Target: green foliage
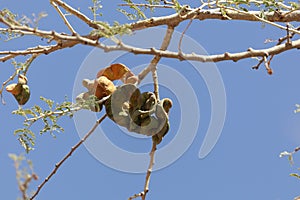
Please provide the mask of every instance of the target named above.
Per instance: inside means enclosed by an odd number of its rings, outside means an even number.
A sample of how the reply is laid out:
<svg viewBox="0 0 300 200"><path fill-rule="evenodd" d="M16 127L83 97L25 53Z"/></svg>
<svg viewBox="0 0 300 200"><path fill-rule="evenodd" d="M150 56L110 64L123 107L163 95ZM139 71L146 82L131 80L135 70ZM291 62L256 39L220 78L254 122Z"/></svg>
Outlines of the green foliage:
<svg viewBox="0 0 300 200"><path fill-rule="evenodd" d="M54 138L55 136L54 132L62 132L65 130L58 124L58 120L63 116L67 116L72 117L75 111L80 109L74 105L70 102L66 100L60 104L56 103L55 105L54 101L43 97L39 97L48 107L45 109L37 105L27 109L23 109L21 106L19 109L12 112L14 114L19 115L25 118L23 124L24 127L14 131L14 134L18 136L18 140L27 153L31 150L33 150L33 146L35 145L35 141L36 135L31 129L32 125L39 120L42 121L42 127L38 133L43 134L49 132Z"/></svg>
<svg viewBox="0 0 300 200"><path fill-rule="evenodd" d="M182 7L178 1L176 0L173 1L175 8L175 10L178 12L180 12L182 8Z"/></svg>
<svg viewBox="0 0 300 200"><path fill-rule="evenodd" d="M217 6L218 7L223 7L232 8L248 12L248 9L251 8L251 10L257 10L261 12L260 17L264 17L265 13L268 12L275 12L279 10L282 11L290 11L293 9L298 9L300 4L295 2L291 2L287 3L292 7L290 8L289 9L288 5L285 5L283 0L264 0L260 1L240 0L230 0L232 1L219 2Z"/></svg>
<svg viewBox="0 0 300 200"><path fill-rule="evenodd" d="M29 27L30 25L35 28L37 28L40 20L43 18L47 17L47 13L43 12L40 12L37 16L36 14L32 14L32 18L30 18L26 16L19 17L19 16L11 12L9 9L5 8L1 10L0 11L0 19L6 24L8 24L18 26L25 26ZM23 36L22 34L18 33L15 32L9 29L5 29L7 30L0 30L0 35L2 35L2 37L5 37L4 41L8 41Z"/></svg>
<svg viewBox="0 0 300 200"><path fill-rule="evenodd" d="M127 24L120 24L119 22L115 21L112 26L108 23L106 22L98 21L94 23L101 25L104 29L104 31L100 30L94 30L90 33L93 35L95 35L103 37L110 38L118 34L119 35L131 34L132 32L129 25Z"/></svg>
<svg viewBox="0 0 300 200"><path fill-rule="evenodd" d="M103 7L100 0L92 0L93 5L94 6L90 7L89 8L93 14L93 17L94 21L97 21L97 16L102 16L102 13L101 12L97 12L103 8Z"/></svg>
<svg viewBox="0 0 300 200"><path fill-rule="evenodd" d="M119 7L118 11L125 15L129 20L134 20L145 19L147 18L143 11L136 5L130 0L122 0L129 5L130 5L129 7L131 10L131 12L125 11L127 10L121 9ZM154 2L156 1L152 1L150 2Z"/></svg>
<svg viewBox="0 0 300 200"><path fill-rule="evenodd" d="M294 105L296 106L296 110L293 111L296 113L300 112L300 105L298 104Z"/></svg>
<svg viewBox="0 0 300 200"><path fill-rule="evenodd" d="M300 150L300 147L297 147L293 152L289 152L285 151L279 154L281 155L278 156L282 157L286 157L287 155L290 164L293 165L294 163L293 158L293 154L294 154ZM291 173L290 176L295 177L298 179L300 179L300 175L297 173ZM300 198L298 197L294 198L295 200ZM299 167L298 170L300 170Z"/></svg>
<svg viewBox="0 0 300 200"><path fill-rule="evenodd" d="M149 5L160 5L160 2L162 1L158 0L146 0L146 3L147 1ZM150 11L153 12L154 12L154 8L152 7L150 7Z"/></svg>
<svg viewBox="0 0 300 200"><path fill-rule="evenodd" d="M0 11L0 16L5 22L10 23L15 23L17 16L16 14L12 13L9 9L5 8Z"/></svg>
<svg viewBox="0 0 300 200"><path fill-rule="evenodd" d="M300 8L300 6L299 2L289 2L290 6L294 9L297 10Z"/></svg>
<svg viewBox="0 0 300 200"><path fill-rule="evenodd" d="M295 177L299 179L300 179L300 175L296 173L291 173L290 176Z"/></svg>

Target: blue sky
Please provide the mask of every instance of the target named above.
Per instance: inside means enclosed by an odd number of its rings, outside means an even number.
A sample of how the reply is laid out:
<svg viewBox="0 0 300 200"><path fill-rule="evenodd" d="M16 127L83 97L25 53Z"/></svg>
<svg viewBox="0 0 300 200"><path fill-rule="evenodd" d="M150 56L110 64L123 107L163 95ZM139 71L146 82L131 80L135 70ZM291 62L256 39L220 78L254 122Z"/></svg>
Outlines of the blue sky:
<svg viewBox="0 0 300 200"><path fill-rule="evenodd" d="M297 154L295 158L296 165L291 167L286 159L278 157L281 151L291 150L299 144L299 114L294 114L295 104L300 102L299 88L297 82L300 71L299 66L300 58L296 49L275 57L271 64L274 74L270 77L262 66L258 71L250 69L257 62L253 59L242 60L236 63L228 61L215 64L222 78L226 94L226 119L220 138L210 154L203 159L198 158L199 149L209 126L211 114L211 99L204 78L196 74L190 63L167 59L162 59L161 64L173 68L190 82L199 101L200 121L196 136L188 150L175 162L163 169L156 171L152 174L148 199L206 199L210 200L221 199L272 199L276 200L291 199L299 194L299 180L289 177L289 173L296 172L299 161ZM85 146L81 146L63 165L42 190L36 199L125 199L143 189L145 174L136 174L121 172L106 166L93 157ZM74 84L84 61L94 48L77 45L76 47L41 56L33 63L27 75L32 93L31 99L24 107L29 107L40 103L39 96L51 98L58 102L63 101L65 96L72 98ZM197 42L210 54L221 53L225 51L236 52L245 50L249 47L256 48L265 48L271 45L263 43L267 39L277 39L286 33L268 25L263 27L261 23L250 22L206 20L204 21L194 21L186 34ZM16 199L19 195L12 161L8 157L8 153L19 153L24 152L12 130L22 126L22 118L10 114L18 107L11 94L3 93L7 104L0 106L2 130L0 136L0 161L1 165L0 176L1 199ZM35 149L26 156L33 161L35 171L41 179L31 184L32 191L47 176L54 166L80 138L72 119L65 118L58 122L65 127L65 132L56 134L56 139L47 133L37 137ZM48 1L30 1L26 4L22 4L17 0L0 2L0 8L8 8L17 13L28 15L42 11L48 12L48 17L41 21L40 28L68 32L58 15ZM119 147L132 152L147 152L151 147L151 140L138 138L123 133L107 118L102 125L108 138ZM181 119L183 109L192 110L190 103L181 103L179 94L175 94L167 87L161 87L161 96L174 98L174 104L170 116L171 129L159 148L166 147L175 136L181 121L194 118L195 113L190 112L190 118ZM115 9L118 2L105 1L102 20L111 22L116 21L127 22ZM40 42L29 36L6 43L1 41L0 50L11 49L22 49ZM132 68L146 64L151 60L152 56L135 56L125 54L116 60ZM4 81L13 71L13 67L9 61L1 64L0 80ZM88 33L88 28L76 20L69 19L79 33ZM83 12L88 12L86 4L76 0L71 3L76 7L80 7ZM98 61L99 68L104 67L105 53ZM187 21L175 29L183 32ZM143 90L152 90L151 85L144 85ZM146 38L147 42L156 41L155 38ZM40 127L36 125L33 130L37 132ZM107 156L112 153L103 151ZM174 85L181 84L175 80Z"/></svg>

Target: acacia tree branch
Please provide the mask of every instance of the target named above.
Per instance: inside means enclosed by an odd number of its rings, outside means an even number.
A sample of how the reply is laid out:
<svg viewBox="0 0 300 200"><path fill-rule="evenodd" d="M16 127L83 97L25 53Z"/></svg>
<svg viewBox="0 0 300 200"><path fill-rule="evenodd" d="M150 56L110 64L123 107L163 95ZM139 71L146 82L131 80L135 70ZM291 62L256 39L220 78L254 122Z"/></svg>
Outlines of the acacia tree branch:
<svg viewBox="0 0 300 200"><path fill-rule="evenodd" d="M72 14L81 20L89 26L94 29L100 30L104 30L102 26L96 23L88 17L81 12L75 9L66 3L60 0L50 0L51 2L55 2L55 3L63 8L68 12Z"/></svg>
<svg viewBox="0 0 300 200"><path fill-rule="evenodd" d="M276 45L272 47L268 48L255 50L249 47L247 51L236 53L232 53L226 52L221 54L209 55L201 55L194 53L182 53L170 51L165 51L159 50L155 48L146 49L140 48L135 47L121 43L119 45L111 46L106 46L102 44L99 44L99 47L105 50L106 52L120 50L126 51L135 54L158 55L162 57L170 58L174 58L180 60L190 60L202 62L218 62L227 60L231 60L236 62L242 59L256 57L262 57L266 55L276 55L288 50L300 48L300 39L293 41L289 44Z"/></svg>
<svg viewBox="0 0 300 200"><path fill-rule="evenodd" d="M160 55L155 55L148 66L138 75L139 83L140 83L151 70L154 84L154 92L157 99L158 101L159 99L159 90L157 72L157 65L160 60L162 56ZM160 49L161 51L165 51L168 47L170 43L174 31L174 27L169 26L167 30L164 38Z"/></svg>
<svg viewBox="0 0 300 200"><path fill-rule="evenodd" d="M130 24L131 30L138 30L153 27L165 25L169 25L178 24L186 20L193 19L204 20L211 19L226 20L230 20L224 16L222 12L221 12L220 8L210 9L201 9L195 8L197 9L188 9L187 13L183 16L178 13L173 14L165 16L158 17L154 17L144 20L143 20ZM300 22L300 10L297 10L291 13L287 13L290 11L274 12L265 12L265 20L272 22L293 22L291 21ZM252 21L261 21L256 17L259 17L261 13L260 11L249 11L244 13L234 10L229 10L225 13L231 20Z"/></svg>
<svg viewBox="0 0 300 200"><path fill-rule="evenodd" d="M188 53L166 51L162 49L158 50L154 48L148 49L137 48L124 44L121 42L114 46L106 46L97 42L102 36L85 35L87 36L75 35L70 35L63 33L58 33L54 31L46 31L22 25L12 19L6 19L2 16L0 16L0 22L8 26L8 28L0 28L1 32L13 33L23 35L34 35L43 38L47 38L51 41L54 40L58 43L56 45L42 46L34 47L19 51L0 51L0 55L6 55L0 58L0 61L6 61L20 55L30 55L34 54L38 55L51 53L60 49L80 44L98 47L108 51L122 50L137 54L144 54L155 55L156 58L161 57L173 58L181 60L193 60L203 62L217 62L227 60L239 61L237 60L253 57L260 57L262 58L266 55L275 55L294 48L299 48L299 41L297 40L287 45L279 45L266 49L255 50L251 49L245 52L231 53L225 52L224 54L205 56L207 55L198 55L194 53L186 54ZM189 19L197 19L201 20L208 19L226 19L222 13L220 8L210 9L203 9L203 5L196 9L186 8L186 12L182 13L182 12L166 16L151 18L133 23L128 25L133 31L150 27L164 25L168 25L168 27L174 27L183 21ZM247 12L234 9L226 9L226 16L233 20L241 20L260 21L267 22L274 25L273 21L300 21L300 11L267 12L264 19L260 18L258 11L249 11ZM101 29L100 25L96 24L90 19L77 10L60 0L50 0L50 2L62 7L67 11L79 18L93 28ZM289 29L290 32L299 35L300 31L296 29ZM278 27L283 29L285 28L275 24ZM154 59L151 63L155 63Z"/></svg>
<svg viewBox="0 0 300 200"><path fill-rule="evenodd" d="M72 35L76 35L77 34L76 32L68 21L65 16L60 9L56 3L50 0L51 5L53 5L53 6L59 14L63 20L66 25L69 29L71 31Z"/></svg>
<svg viewBox="0 0 300 200"><path fill-rule="evenodd" d="M6 61L19 55L26 55L34 53L38 55L43 54L48 54L57 50L76 45L81 44L102 48L106 51L122 50L138 54L148 54L162 57L175 58L182 60L195 60L203 62L217 62L225 60L230 60L237 61L237 60L256 56L263 57L267 53L270 55L274 55L293 48L298 48L298 41L292 42L294 43L285 47L281 46L275 46L271 48L252 51L243 52L232 54L226 53L218 55L204 56L193 53L189 54L157 50L155 48L149 49L143 49L137 48L127 45L121 43L115 46L104 46L98 43L98 41L101 36L96 36L88 35L84 36L78 35L69 35L62 33L58 33L54 31L45 31L35 28L31 28L27 26L23 26L13 20L4 19L2 15L0 21L10 28L0 28L0 31L5 32L11 32L23 35L34 35L43 38L47 38L51 41L53 40L57 41L57 45L51 45L44 47L39 46L20 51L0 51L0 55L7 55L0 58L0 61ZM192 9L187 7L184 16L182 13L178 13L166 16L150 18L151 19L142 20L135 23L129 24L129 26L133 31L150 27L163 25L167 25L170 27L174 27L184 20L193 19L197 19L201 20L208 19L226 19L219 8L211 9L203 9L203 5L208 5L205 3L198 8ZM265 13L265 20L271 21L300 21L300 11L295 11L291 13L290 11L284 11L280 12L269 12ZM239 10L227 10L226 15L233 20L245 20L256 21L261 20L259 11L253 11L243 12ZM60 0L51 0L51 2L57 4L86 23L91 27L97 29L101 29L101 26L97 24L82 13ZM290 29L289 31L293 33L300 33L300 31L296 29Z"/></svg>
<svg viewBox="0 0 300 200"><path fill-rule="evenodd" d="M157 148L155 147L157 146L156 142L153 141L152 146L152 148L150 154L150 159L148 168L145 180L144 191L144 195L142 196L142 200L145 200L146 198L146 196L149 190L149 186L150 180L151 175L154 163L154 156Z"/></svg>
<svg viewBox="0 0 300 200"><path fill-rule="evenodd" d="M44 180L38 187L37 191L30 197L30 200L32 200L38 195L40 191L43 187L51 178L65 161L69 158L76 149L81 146L84 141L93 133L101 122L106 118L107 114L106 114L101 117L101 118L97 120L95 124L91 129L91 130L87 132L85 136L75 145L72 147L68 154L65 155L62 160L55 164L55 168L53 170Z"/></svg>
<svg viewBox="0 0 300 200"><path fill-rule="evenodd" d="M153 169L154 161L154 157L157 147L157 146L156 142L153 141L151 150L149 154L150 156L149 167L148 165L147 173L145 178L145 182L144 189L142 192L135 194L127 199L129 200L136 199L134 198L140 197L144 200L146 199L146 196L149 190L149 186L151 174Z"/></svg>
<svg viewBox="0 0 300 200"><path fill-rule="evenodd" d="M127 3L125 4L120 4L117 6L129 6L127 7L135 6L139 7L152 8L170 8L174 9L175 6L173 5L161 5L151 4L135 3Z"/></svg>
<svg viewBox="0 0 300 200"><path fill-rule="evenodd" d="M286 30L287 28L271 21L265 19L261 17L254 14L250 14L259 21L260 21L273 26L283 30ZM224 6L220 6L220 8L222 8L226 10L227 13L229 9L230 10L235 11L242 14L249 14L249 13L245 11L239 10L235 8ZM296 30L298 29L290 29L288 30L294 33L299 34L300 34L300 31Z"/></svg>
<svg viewBox="0 0 300 200"><path fill-rule="evenodd" d="M148 49L138 48L128 45L124 44L121 42L117 45L107 46L98 42L97 38L90 36L73 36L57 33L53 31L43 31L35 29L38 36L43 37L51 37L56 39L59 43L55 45L45 46L40 46L21 51L0 51L0 55L7 55L0 58L0 61L5 61L11 58L15 57L19 55L27 55L35 53L38 54L48 54L57 50L62 49L67 47L71 47L78 44L82 44L102 48L105 52L121 50L129 52L136 54L140 54L157 55L162 57L179 59L180 60L191 60L203 62L218 62L228 60L236 61L247 58L256 57L262 57L266 55L276 55L289 50L294 49L300 48L300 40L291 41L289 44L284 44L276 45L272 47L264 49L255 50L250 48L246 51L237 53L230 53L226 52L222 54L210 55L200 55L193 53L184 53L168 51L160 50L153 48ZM30 31L30 34L34 34L34 29L29 28L26 29ZM21 32L28 33L22 30Z"/></svg>

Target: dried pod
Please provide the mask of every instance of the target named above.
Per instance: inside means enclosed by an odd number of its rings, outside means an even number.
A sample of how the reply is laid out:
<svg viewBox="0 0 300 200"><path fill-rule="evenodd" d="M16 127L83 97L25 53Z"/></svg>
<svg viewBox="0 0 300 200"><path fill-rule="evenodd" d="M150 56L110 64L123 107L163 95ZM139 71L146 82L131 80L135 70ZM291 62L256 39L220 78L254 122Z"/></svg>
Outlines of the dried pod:
<svg viewBox="0 0 300 200"><path fill-rule="evenodd" d="M108 79L112 81L121 79L126 73L130 71L125 65L120 63L115 63L117 64L113 64L108 67L105 68L101 70L97 73L97 78L101 77L99 76L104 76L108 78Z"/></svg>
<svg viewBox="0 0 300 200"><path fill-rule="evenodd" d="M108 78L104 76L100 76L95 82L95 86L96 90L95 91L95 95L99 100L106 96L107 96L113 93L116 89L116 88L112 81L108 79Z"/></svg>
<svg viewBox="0 0 300 200"><path fill-rule="evenodd" d="M30 97L30 90L28 85L27 84L28 81L26 76L25 76L21 74L18 77L18 83L11 84L6 87L6 91L11 93L15 98L20 106L26 104Z"/></svg>

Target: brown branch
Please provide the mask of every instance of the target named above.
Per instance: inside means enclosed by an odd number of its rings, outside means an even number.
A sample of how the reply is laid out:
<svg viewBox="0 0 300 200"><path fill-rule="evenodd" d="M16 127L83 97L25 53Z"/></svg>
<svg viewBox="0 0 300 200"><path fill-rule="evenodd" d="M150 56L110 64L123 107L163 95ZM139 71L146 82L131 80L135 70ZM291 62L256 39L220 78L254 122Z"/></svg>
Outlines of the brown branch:
<svg viewBox="0 0 300 200"><path fill-rule="evenodd" d="M197 9L190 9L186 15L182 16L177 13L165 16L151 18L143 20L130 24L132 30L138 30L153 27L165 25L172 25L181 23L183 21L191 19L205 20L210 19L227 20L229 19L225 18L219 8L211 9L201 9L195 8ZM300 22L300 12L299 10L292 13L286 14L289 11L283 11L279 14L275 14L275 12L265 12L265 20L272 22L290 22L294 21L296 22ZM235 10L226 10L226 14L231 20L254 21L259 21L260 11L250 11L242 13Z"/></svg>
<svg viewBox="0 0 300 200"><path fill-rule="evenodd" d="M136 199L134 198L141 197L142 200L145 200L146 198L146 196L149 190L149 186L151 174L153 169L154 161L154 157L157 147L156 141L152 143L152 148L150 154L149 153L150 157L149 166L148 165L147 173L145 178L145 182L144 189L142 192L135 194L127 199L129 200Z"/></svg>
<svg viewBox="0 0 300 200"><path fill-rule="evenodd" d="M285 41L287 40L287 44L290 44L291 40L295 35L297 33L291 33L290 35L287 27L287 35L284 37L278 39L278 43L275 45L279 45L281 44ZM270 66L270 63L274 57L276 55L273 55L275 54L271 55L269 60L268 63ZM300 27L297 27L296 30L300 30Z"/></svg>
<svg viewBox="0 0 300 200"><path fill-rule="evenodd" d="M217 62L227 60L237 61L241 59L253 57L264 57L266 54L272 56L294 48L299 48L299 40L297 40L288 45L278 45L267 49L255 50L249 49L249 51L236 53L227 53L216 55L198 55L194 53L186 54L188 53L166 51L162 49L158 50L154 48L148 49L137 48L124 44L121 42L114 46L107 46L97 43L100 37L88 35L84 36L78 35L70 35L63 33L58 33L54 31L45 31L20 25L15 23L9 24L8 22L9 28L0 28L1 31L11 32L24 35L34 35L39 37L57 41L57 45L51 45L44 47L39 46L20 51L1 51L0 55L7 55L0 58L0 61L6 61L19 55L39 54L48 54L61 49L79 44L98 47L108 51L121 50L130 52L136 54L142 54L155 55L156 58L160 57L173 58L181 60L193 60L203 62ZM219 19L217 16L224 18L219 9L214 9L204 10L199 8L195 9L187 8L188 12L183 16L176 13L176 14L144 20L131 24L131 28L135 30L155 26L163 25L167 24L170 27L174 27L184 20L191 19L205 19L214 18ZM228 10L226 14L233 19L257 20L258 13L255 11L244 12L232 10ZM83 15L78 11L70 7L70 6L59 0L50 0L78 17L88 24L92 23L90 19ZM299 15L299 17L294 18L296 21L300 19L300 12L296 11L286 16L284 20L276 15L270 13L266 13L266 19L269 20L287 21L290 15ZM300 33L300 31L296 29L289 29L290 32L296 33ZM5 21L2 17L0 21ZM142 79L144 74L139 77ZM151 61L155 64L156 61ZM149 70L146 74L152 70L146 69ZM94 25L93 28L97 28Z"/></svg>
<svg viewBox="0 0 300 200"><path fill-rule="evenodd" d="M145 200L147 194L149 190L149 186L150 180L151 175L154 163L154 156L157 148L155 147L157 146L156 142L153 141L152 146L152 148L150 154L150 160L146 176L145 180L144 191L144 195L142 196L142 200Z"/></svg>
<svg viewBox="0 0 300 200"><path fill-rule="evenodd" d="M189 23L188 24L182 33L179 41L178 48L178 52L181 53L182 53L181 47L183 38L186 32L192 23L193 19L190 19Z"/></svg>
<svg viewBox="0 0 300 200"><path fill-rule="evenodd" d="M150 64L138 75L139 84L141 82L150 71L152 71L152 75L154 84L154 92L157 99L158 101L159 99L159 93L157 71L157 65L160 60L162 56L160 55L155 55L155 57L151 60ZM165 51L168 47L170 43L174 31L174 27L170 26L169 26L164 37L163 41L161 45L160 51Z"/></svg>
<svg viewBox="0 0 300 200"><path fill-rule="evenodd" d="M152 59L152 60L148 67L143 70L138 76L139 80L139 82L145 78L147 74L151 71L153 67L155 67L161 58L161 55L159 54L153 54L151 54L156 56ZM165 51L168 47L170 43L174 31L174 27L168 27L167 31L164 38L159 51ZM131 52L134 53L132 48L127 49L129 46L125 45L122 43L120 43L119 48L122 48L123 50L123 47ZM105 49L103 50L109 51L110 49L109 47L107 48L104 46L101 47Z"/></svg>
<svg viewBox="0 0 300 200"><path fill-rule="evenodd" d="M65 16L60 9L56 3L51 0L50 1L51 5L53 5L53 6L59 14L70 31L71 31L72 35L76 35L77 34L76 32L68 21Z"/></svg>
<svg viewBox="0 0 300 200"><path fill-rule="evenodd" d="M261 58L258 63L257 65L256 63L256 65L251 68L257 70L258 70L260 66L264 61L264 58Z"/></svg>
<svg viewBox="0 0 300 200"><path fill-rule="evenodd" d="M120 4L117 6L124 6L122 7L126 6L130 6L128 7L135 6L139 7L152 8L170 8L174 9L175 8L174 5L157 5L145 4L139 3L141 4L137 3L129 3L125 4Z"/></svg>
<svg viewBox="0 0 300 200"><path fill-rule="evenodd" d="M244 15L249 15L249 14L259 21L260 21L273 26L283 30L286 30L287 28L269 20L256 15L246 11L239 10L235 8L231 7L222 6L219 8L222 8L226 10L226 14L227 16L227 12L231 10L232 11L234 11ZM289 29L289 31L295 33L300 34L300 31L299 31L295 29ZM231 19L229 16L228 17Z"/></svg>
<svg viewBox="0 0 300 200"><path fill-rule="evenodd" d="M8 56L1 57L0 61L5 61L18 55L26 55L35 53L38 54L48 54L57 50L62 49L67 47L71 47L78 44L82 44L102 48L105 52L121 50L137 54L157 55L157 56L169 58L174 58L180 60L191 60L203 62L218 62L228 60L236 61L247 58L256 57L262 57L266 55L275 55L279 54L288 50L300 48L300 40L291 41L290 45L283 44L274 46L269 48L256 50L250 48L246 51L237 53L230 53L226 52L222 54L210 55L198 55L194 53L183 53L161 50L153 48L147 49L142 48L138 48L128 45L124 44L121 42L117 45L107 46L98 42L98 38L91 36L74 36L66 35L62 33L57 33L53 31L44 31L29 28L26 28L33 33L35 31L41 37L51 37L56 39L59 43L59 44L51 46L42 47L40 46L21 51L0 51L0 55L6 55ZM149 68L147 73L143 72L140 76L141 80L150 71Z"/></svg>
<svg viewBox="0 0 300 200"><path fill-rule="evenodd" d="M231 60L236 62L242 59L256 57L262 57L266 55L275 55L279 54L288 50L300 48L300 39L292 41L290 45L283 44L274 46L269 48L262 49L256 50L250 48L246 51L237 53L230 53L226 52L222 54L208 55L199 55L195 53L181 53L176 52L159 50L154 48L147 49L139 48L128 45L121 43L117 46L107 46L100 44L97 46L103 49L107 52L112 51L121 50L133 53L134 54L157 55L167 58L174 58L180 60L190 60L202 62L218 62L227 60Z"/></svg>
<svg viewBox="0 0 300 200"><path fill-rule="evenodd" d="M5 55L7 56L0 57L0 61L4 62L8 60L16 57L21 55L25 56L27 55L40 54L44 54L46 55L53 52L67 47L71 47L75 45L76 43L73 41L68 41L61 44L52 45L46 46L40 46L29 48L25 50L9 51L0 51L0 55Z"/></svg>
<svg viewBox="0 0 300 200"><path fill-rule="evenodd" d="M77 144L72 147L68 154L65 155L62 160L55 164L55 167L51 173L50 173L48 177L44 179L44 181L39 185L37 190L30 198L30 200L33 200L38 194L43 187L51 178L56 172L59 168L72 154L78 147L82 145L82 144L95 130L102 121L106 118L107 114L106 114L101 117L101 118L97 120L95 124L91 129L90 131L86 133L86 134Z"/></svg>
<svg viewBox="0 0 300 200"><path fill-rule="evenodd" d="M75 9L66 3L60 0L50 0L51 2L55 2L55 3L63 8L67 11L75 16L81 20L89 26L94 29L103 30L105 29L100 25L95 23L94 22L94 21L89 18L85 15L79 11Z"/></svg>
<svg viewBox="0 0 300 200"><path fill-rule="evenodd" d="M265 67L269 75L272 75L273 74L273 70L270 68L269 63L267 59L267 56L264 56L263 59Z"/></svg>
<svg viewBox="0 0 300 200"><path fill-rule="evenodd" d="M17 70L15 70L13 74L5 81L3 82L0 90L0 96L2 104L6 104L6 103L3 98L3 91L6 85L11 81L17 76L19 71Z"/></svg>
<svg viewBox="0 0 300 200"><path fill-rule="evenodd" d="M46 55L61 49L68 48L72 47L78 44L82 44L92 46L96 46L98 42L98 38L94 36L86 35L88 36L78 36L80 35L72 36L61 33L59 33L52 31L43 31L34 29L33 31L33 29L29 31L17 30L12 30L15 32L21 33L25 35L36 35L43 38L51 38L57 41L57 44L55 45L41 46L31 47L25 50L7 51L0 51L0 55L5 55L7 56L0 57L0 61L4 62L17 56L21 55L44 54Z"/></svg>

